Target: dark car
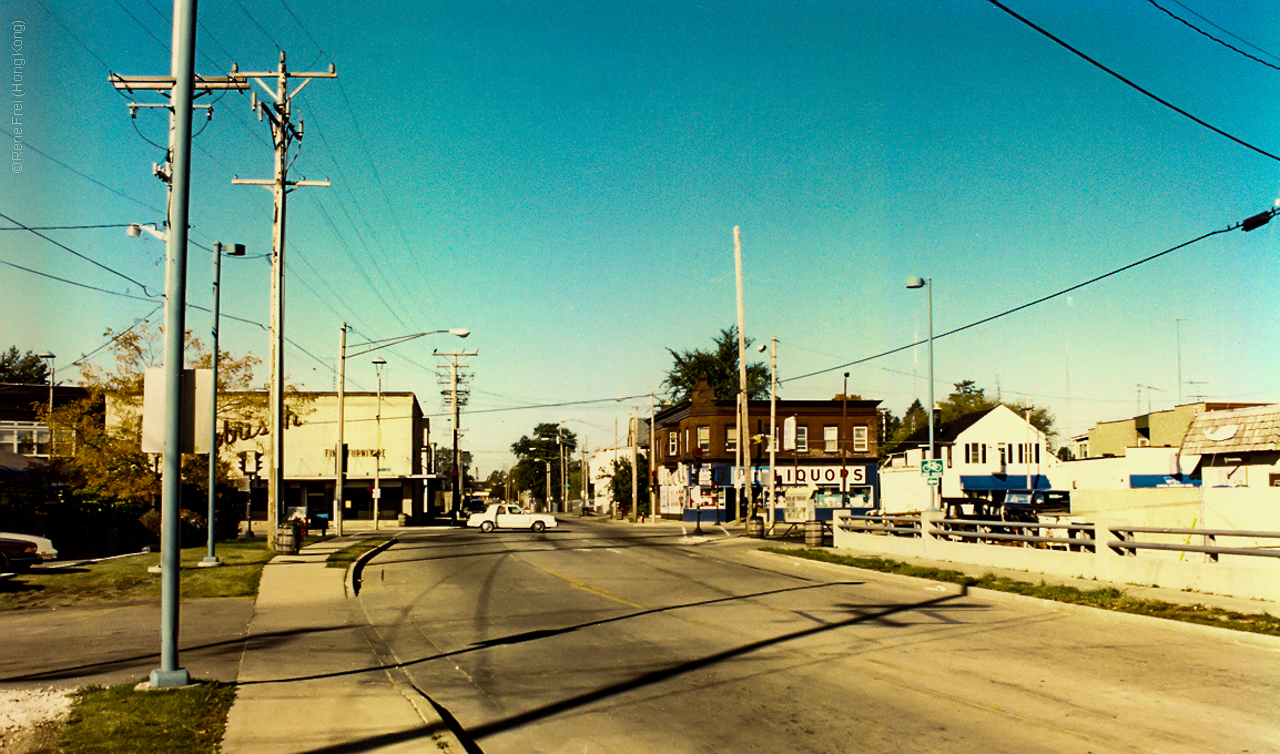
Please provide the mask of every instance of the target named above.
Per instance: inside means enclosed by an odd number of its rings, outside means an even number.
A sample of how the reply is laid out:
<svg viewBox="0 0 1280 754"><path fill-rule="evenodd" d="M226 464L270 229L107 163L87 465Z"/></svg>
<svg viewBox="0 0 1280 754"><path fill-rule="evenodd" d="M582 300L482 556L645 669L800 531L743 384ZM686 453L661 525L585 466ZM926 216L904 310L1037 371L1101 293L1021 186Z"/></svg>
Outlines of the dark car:
<svg viewBox="0 0 1280 754"><path fill-rule="evenodd" d="M39 548L36 542L18 539L0 538L0 573L20 573L26 571L33 565L43 562L38 552Z"/></svg>

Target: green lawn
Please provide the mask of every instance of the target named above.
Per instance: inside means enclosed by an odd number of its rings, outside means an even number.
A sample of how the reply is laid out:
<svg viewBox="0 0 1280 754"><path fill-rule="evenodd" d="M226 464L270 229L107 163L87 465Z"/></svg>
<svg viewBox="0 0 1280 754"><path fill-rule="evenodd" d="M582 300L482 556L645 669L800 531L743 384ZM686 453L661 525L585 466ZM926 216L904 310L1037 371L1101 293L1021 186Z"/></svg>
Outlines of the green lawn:
<svg viewBox="0 0 1280 754"><path fill-rule="evenodd" d="M149 572L148 568L160 564L160 553L146 553L62 568L36 569L0 583L0 610L65 606L125 601L159 601L160 576ZM263 565L274 555L263 539L237 540L216 543L216 553L224 565L212 568L200 568L196 565L208 554L206 545L181 550L180 592L184 598L255 596ZM309 536L304 544L320 540Z"/></svg>
<svg viewBox="0 0 1280 754"><path fill-rule="evenodd" d="M235 697L235 684L204 682L187 688L156 691L135 691L136 683L110 687L87 687L77 692L69 718L62 729L57 749L62 754L106 754L126 751L135 754L205 754L216 751L224 733L227 714Z"/></svg>

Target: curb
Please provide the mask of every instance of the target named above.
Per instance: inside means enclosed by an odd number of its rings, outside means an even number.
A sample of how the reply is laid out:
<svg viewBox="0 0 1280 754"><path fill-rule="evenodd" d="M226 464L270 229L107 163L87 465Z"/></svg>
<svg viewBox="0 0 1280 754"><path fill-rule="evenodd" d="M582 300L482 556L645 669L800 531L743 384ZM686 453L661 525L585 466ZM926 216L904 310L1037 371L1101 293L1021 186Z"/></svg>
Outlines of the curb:
<svg viewBox="0 0 1280 754"><path fill-rule="evenodd" d="M344 586L347 597L355 597L359 595L363 571L366 565L370 560L388 549L399 541L397 536L389 539L376 547L369 550L360 556L348 570Z"/></svg>

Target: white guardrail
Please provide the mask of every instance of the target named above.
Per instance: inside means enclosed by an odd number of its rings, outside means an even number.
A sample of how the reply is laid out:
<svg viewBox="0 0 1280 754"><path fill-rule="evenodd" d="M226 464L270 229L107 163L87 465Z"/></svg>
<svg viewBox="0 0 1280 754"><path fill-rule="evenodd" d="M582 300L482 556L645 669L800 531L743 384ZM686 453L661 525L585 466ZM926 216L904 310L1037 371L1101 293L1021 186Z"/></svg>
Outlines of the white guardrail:
<svg viewBox="0 0 1280 754"><path fill-rule="evenodd" d="M1107 521L1084 523L1032 522L947 518L940 512L924 512L918 515L892 515L878 516L839 514L833 527L833 545L837 548L881 553L888 556L929 558L964 564L1024 570L1031 573L1161 587L1268 600L1280 600L1280 532L1146 527Z"/></svg>

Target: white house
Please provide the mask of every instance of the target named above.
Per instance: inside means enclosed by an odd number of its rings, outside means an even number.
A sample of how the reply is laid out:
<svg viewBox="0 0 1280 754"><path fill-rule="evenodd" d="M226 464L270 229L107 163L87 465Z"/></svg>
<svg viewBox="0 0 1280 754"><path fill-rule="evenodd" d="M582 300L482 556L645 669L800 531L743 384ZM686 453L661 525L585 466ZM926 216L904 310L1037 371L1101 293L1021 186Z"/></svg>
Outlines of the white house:
<svg viewBox="0 0 1280 754"><path fill-rule="evenodd" d="M990 409L971 413L935 428L935 457L944 462L941 498L979 497L1000 501L1009 490L1056 489L1049 476L1060 469L1062 463L1048 451L1046 435L1010 408L1000 405ZM887 514L929 509L930 489L921 470L928 444L928 426L919 429L901 445L881 470L882 508Z"/></svg>

